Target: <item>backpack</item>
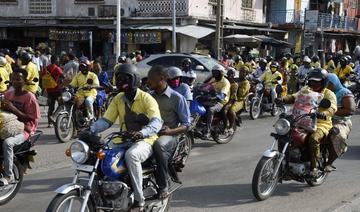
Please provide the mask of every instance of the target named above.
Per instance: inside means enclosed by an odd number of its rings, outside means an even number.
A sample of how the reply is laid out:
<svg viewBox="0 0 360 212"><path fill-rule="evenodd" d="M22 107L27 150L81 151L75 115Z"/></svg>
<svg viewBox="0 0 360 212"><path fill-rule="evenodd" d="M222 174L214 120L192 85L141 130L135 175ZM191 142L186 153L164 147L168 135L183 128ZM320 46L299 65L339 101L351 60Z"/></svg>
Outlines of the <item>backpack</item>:
<svg viewBox="0 0 360 212"><path fill-rule="evenodd" d="M45 73L42 77L42 87L45 89L51 89L56 88L58 84L57 83L53 76L52 75L50 71L45 68Z"/></svg>

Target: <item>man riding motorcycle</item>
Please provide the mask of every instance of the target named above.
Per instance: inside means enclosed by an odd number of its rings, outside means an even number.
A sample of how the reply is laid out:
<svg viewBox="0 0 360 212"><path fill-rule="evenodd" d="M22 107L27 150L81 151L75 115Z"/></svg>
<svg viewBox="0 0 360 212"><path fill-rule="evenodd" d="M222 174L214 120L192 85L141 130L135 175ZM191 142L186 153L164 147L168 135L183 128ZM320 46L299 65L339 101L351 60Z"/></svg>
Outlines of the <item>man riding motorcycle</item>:
<svg viewBox="0 0 360 212"><path fill-rule="evenodd" d="M86 119L90 120L94 118L94 113L93 104L95 100L97 95L97 91L95 87L99 87L99 82L98 78L96 74L92 72L90 72L91 66L90 61L86 59L82 61L81 61L79 66L79 70L80 72L76 74L74 78L70 84L70 86L76 88L77 88L81 89L77 91L76 96L77 100L76 101L77 106L78 106L82 105L85 101L86 111L87 109L87 115Z"/></svg>
<svg viewBox="0 0 360 212"><path fill-rule="evenodd" d="M22 52L20 56L20 60L21 64L23 67L28 73L27 78L28 76L27 81L26 89L34 94L36 94L38 90L38 86L39 82L34 82L35 77L36 78L39 79L39 73L35 64L30 61L32 61L32 57L29 53L25 52Z"/></svg>
<svg viewBox="0 0 360 212"><path fill-rule="evenodd" d="M153 151L152 147L157 138L157 134L160 130L162 126L162 122L158 104L152 96L138 88L140 85L140 76L135 65L129 64L123 64L118 67L119 70L116 74L116 84L117 88L120 92L112 101L103 117L94 123L90 128L91 133L95 134L104 131L109 128L119 119L120 130L129 132L131 138L136 142L127 151L125 157L126 164L130 172L130 176L134 192L134 197L135 201L133 209L139 211L144 211L145 200L142 189L143 187L143 176L141 163L147 160L152 155ZM122 142L114 139L113 144L115 146ZM140 121L144 119L144 114L149 121Z"/></svg>
<svg viewBox="0 0 360 212"><path fill-rule="evenodd" d="M348 65L348 61L346 57L342 57L340 60L340 67L339 67L335 70L335 74L337 75L340 80L340 82L344 84L347 80L347 78L350 74L354 73L353 72L352 68Z"/></svg>
<svg viewBox="0 0 360 212"><path fill-rule="evenodd" d="M182 62L182 73L183 71L182 82L183 82L189 85L190 87L193 86L197 77L196 73L192 70L192 63L190 58L184 58Z"/></svg>
<svg viewBox="0 0 360 212"><path fill-rule="evenodd" d="M175 67L169 67L167 71L168 71L168 75L169 79L168 80L168 84L171 88L179 93L184 96L189 105L193 99L193 95L190 88L188 84L184 83L181 82L181 77L183 76L182 72L179 68Z"/></svg>
<svg viewBox="0 0 360 212"><path fill-rule="evenodd" d="M212 124L213 119L215 112L220 112L225 104L229 101L230 91L230 82L224 77L225 71L224 67L220 65L215 65L212 70L212 79L207 83L213 86L215 91L215 95L214 99L216 102L216 104L207 108L207 128L206 132L204 136L206 138L210 138L211 136L210 132Z"/></svg>
<svg viewBox="0 0 360 212"><path fill-rule="evenodd" d="M333 56L332 55L328 55L326 58L326 66L325 64L324 69L328 71L330 73L334 73L336 68L333 58Z"/></svg>
<svg viewBox="0 0 360 212"><path fill-rule="evenodd" d="M316 68L321 68L320 60L318 56L316 55L314 55L311 59L311 67L315 69Z"/></svg>
<svg viewBox="0 0 360 212"><path fill-rule="evenodd" d="M281 89L276 89L276 87L281 86L283 78L282 79L282 74L278 71L279 67L279 63L277 62L272 62L270 66L270 71L266 71L260 78L261 81L264 82L265 86L271 88L271 94L272 102L274 102L274 101L280 93L277 92Z"/></svg>
<svg viewBox="0 0 360 212"><path fill-rule="evenodd" d="M310 166L311 170L310 175L316 177L318 172L318 160L320 156L320 143L329 133L332 127L332 117L335 113L337 109L336 102L336 97L334 93L330 90L326 88L327 82L327 74L325 70L321 69L314 69L308 73L308 87L304 87L303 89L308 89L312 91L317 92L323 95L323 98L328 100L331 102L331 106L328 109L320 108L318 117L322 117L326 119L317 119L316 127L317 125L316 131L311 134L308 142L310 153ZM299 92L285 97L282 99L286 103L294 103L295 100Z"/></svg>
<svg viewBox="0 0 360 212"><path fill-rule="evenodd" d="M166 199L169 195L168 183L169 173L168 166L169 160L177 145L178 136L186 132L190 126L190 114L189 107L186 102L186 99L181 94L170 88L167 83L167 70L161 66L153 66L148 74L148 81L149 87L153 90L152 95L156 100L160 109L161 116L164 122L163 126L159 134L160 136L153 146L154 153L157 163L157 171L158 169L157 181L159 188L159 199Z"/></svg>
<svg viewBox="0 0 360 212"><path fill-rule="evenodd" d="M297 87L299 91L301 87L305 85L307 74L313 69L310 64L311 63L311 59L307 56L304 56L303 60L303 64L299 67L298 74L298 76Z"/></svg>
<svg viewBox="0 0 360 212"><path fill-rule="evenodd" d="M233 66L238 72L243 65L244 67L244 63L240 55L236 55L234 57L234 61Z"/></svg>
<svg viewBox="0 0 360 212"><path fill-rule="evenodd" d="M260 58L258 67L257 67L255 72L250 75L255 78L259 78L263 73L269 70L269 68L267 66L267 60L263 58Z"/></svg>

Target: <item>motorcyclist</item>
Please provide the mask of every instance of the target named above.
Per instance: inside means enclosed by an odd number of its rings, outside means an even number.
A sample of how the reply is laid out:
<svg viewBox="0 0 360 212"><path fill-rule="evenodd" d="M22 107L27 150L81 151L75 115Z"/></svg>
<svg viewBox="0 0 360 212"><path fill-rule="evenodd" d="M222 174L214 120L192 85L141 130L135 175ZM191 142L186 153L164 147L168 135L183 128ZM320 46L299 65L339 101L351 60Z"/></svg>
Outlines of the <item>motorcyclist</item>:
<svg viewBox="0 0 360 212"><path fill-rule="evenodd" d="M103 107L106 99L106 90L112 90L112 85L110 84L107 72L103 71L102 70L101 64L99 61L95 60L92 65L92 72L93 72L97 75L99 82L99 83L102 88L97 90L96 100L96 104L95 104L98 108L98 113L100 113L101 108ZM97 118L98 118L100 114L97 114Z"/></svg>
<svg viewBox="0 0 360 212"><path fill-rule="evenodd" d="M197 77L196 73L192 70L192 63L190 58L186 58L182 60L182 73L183 71L182 82L183 82L187 84L191 87L193 86Z"/></svg>
<svg viewBox="0 0 360 212"><path fill-rule="evenodd" d="M327 82L327 72L322 69L314 69L309 72L308 77L308 87L304 87L303 89L309 89L312 91L320 93L323 95L323 98L328 100L331 102L331 106L327 109L319 108L318 115L320 117L325 118L324 120L319 118L316 124L317 128L315 132L310 135L308 145L309 143L310 161L310 166L311 170L310 175L316 177L318 173L318 166L317 162L320 156L320 143L329 133L332 127L332 117L335 113L337 109L336 101L336 97L334 93L330 90L326 88ZM286 103L294 103L295 99L299 92L294 94L284 97L283 101Z"/></svg>
<svg viewBox="0 0 360 212"><path fill-rule="evenodd" d="M311 64L310 64L312 68L315 68L313 69L317 68L321 68L320 60L318 56L316 55L314 55L311 59Z"/></svg>
<svg viewBox="0 0 360 212"><path fill-rule="evenodd" d="M289 64L289 76L288 89L288 93L290 93L291 94L296 92L297 90L297 77L299 68L298 64L300 59L301 62L301 58L299 56L295 56L294 59L294 64L293 62L290 66Z"/></svg>
<svg viewBox="0 0 360 212"><path fill-rule="evenodd" d="M6 65L5 66L7 71L9 75L10 76L12 72L12 64L15 64L15 60L10 56L11 53L9 49L5 48L2 51L2 52L4 55L7 61Z"/></svg>
<svg viewBox="0 0 360 212"><path fill-rule="evenodd" d="M184 96L189 106L193 99L193 95L190 88L187 84L181 82L182 72L179 68L175 67L169 67L167 71L168 71L168 76L169 76L168 80L168 84L171 88L179 93Z"/></svg>
<svg viewBox="0 0 360 212"><path fill-rule="evenodd" d="M84 59L80 62L79 69L80 73L76 74L72 81L71 80L70 86L79 89L76 94L76 103L78 107L84 103L85 103L86 109L87 114L85 118L85 121L89 121L94 118L94 113L93 104L96 99L97 93L97 91L95 87L99 87L99 82L98 78L96 74L92 72L90 72L91 68L91 65L89 61L90 60Z"/></svg>
<svg viewBox="0 0 360 212"><path fill-rule="evenodd" d="M215 93L216 96L214 98L216 102L215 105L211 106L207 109L207 128L204 137L208 139L209 138L211 137L210 131L211 129L213 119L215 112L220 112L225 104L229 101L230 91L230 83L224 76L225 72L225 68L223 66L219 65L215 65L212 70L212 79L207 83L213 86Z"/></svg>
<svg viewBox="0 0 360 212"><path fill-rule="evenodd" d="M276 99L278 95L280 95L277 90L276 87L281 86L283 80L282 75L278 70L279 70L279 63L275 61L273 62L272 62L270 66L270 70L265 72L262 76L261 74L260 80L265 84L265 86L271 89L271 93L272 103Z"/></svg>
<svg viewBox="0 0 360 212"><path fill-rule="evenodd" d="M8 87L7 86L6 81L9 81L9 75L6 69L6 67L7 61L5 57L0 56L0 93L2 93L6 91Z"/></svg>
<svg viewBox="0 0 360 212"><path fill-rule="evenodd" d="M347 77L353 73L353 72L352 68L348 65L348 61L346 57L342 57L340 60L340 67L338 67L335 71L335 73L343 84L347 81Z"/></svg>
<svg viewBox="0 0 360 212"><path fill-rule="evenodd" d="M169 160L177 145L178 136L186 132L190 126L190 112L185 97L169 87L167 81L168 74L166 69L161 66L153 66L148 74L148 81L149 87L153 90L152 95L156 100L160 109L161 116L164 122L163 126L159 133L160 136L153 146L154 153L157 163L157 181L159 188L159 198L164 199L169 196L168 181L169 177L168 168Z"/></svg>
<svg viewBox="0 0 360 212"><path fill-rule="evenodd" d="M278 70L282 75L282 96L286 96L288 92L288 79L289 71L287 67L288 67L287 58L285 57L283 57L280 62L280 66Z"/></svg>
<svg viewBox="0 0 360 212"><path fill-rule="evenodd" d="M112 78L112 84L115 85L116 85L116 78L115 80L116 76L115 78L116 72L116 70L119 70L118 67L123 64L127 64L128 62L126 56L122 55L121 54L118 58L117 63L114 67L114 69L112 70L114 70Z"/></svg>
<svg viewBox="0 0 360 212"><path fill-rule="evenodd" d="M6 185L14 181L13 168L13 156L14 158L13 147L23 143L36 131L39 119L40 119L40 110L35 95L25 89L26 82L28 78L27 76L28 72L24 69L18 68L13 70L13 73L11 77L11 81L13 89L9 90L5 93L5 100L1 104L1 109L8 111L14 114L18 117L18 120L24 123L24 132L15 136L9 137L2 141L2 152L4 160L3 161L4 176L0 180L0 185Z"/></svg>
<svg viewBox="0 0 360 212"><path fill-rule="evenodd" d="M64 65L64 69L65 83L66 84L70 83L74 76L78 73L79 69L79 65L78 61L75 60L75 55L73 53L69 53L68 55L69 61Z"/></svg>
<svg viewBox="0 0 360 212"><path fill-rule="evenodd" d="M258 78L265 72L269 70L269 68L267 66L267 60L263 58L261 58L259 59L259 63L258 67L257 67L255 72L250 75L254 78Z"/></svg>
<svg viewBox="0 0 360 212"><path fill-rule="evenodd" d="M287 60L287 69L290 69L291 67L294 63L293 57L291 53L286 53L285 56Z"/></svg>
<svg viewBox="0 0 360 212"><path fill-rule="evenodd" d="M247 62L245 64L249 69L250 72L248 73L253 73L256 69L257 65L255 61L255 58L251 55L249 54L247 57Z"/></svg>
<svg viewBox="0 0 360 212"><path fill-rule="evenodd" d="M236 55L234 57L234 61L233 66L238 72L240 69L244 64L244 63L240 55Z"/></svg>
<svg viewBox="0 0 360 212"><path fill-rule="evenodd" d="M273 60L273 57L271 55L267 55L269 56L265 56L267 57L265 58L267 62L267 67L271 68L270 67L270 66Z"/></svg>
<svg viewBox="0 0 360 212"><path fill-rule="evenodd" d="M331 54L329 54L326 58L326 66L325 64L324 69L328 71L330 73L334 73L336 68L333 58Z"/></svg>
<svg viewBox="0 0 360 212"><path fill-rule="evenodd" d="M224 54L222 58L221 64L222 63L225 67L229 67L230 66L230 62L229 57L227 54Z"/></svg>
<svg viewBox="0 0 360 212"><path fill-rule="evenodd" d="M330 134L330 139L333 148L329 152L329 158L327 162L326 170L329 171L336 169L333 165L332 167L333 162L344 153L346 152L347 146L346 141L351 131L352 127L351 117L354 113L356 109L356 105L355 103L354 96L351 91L344 87L336 75L331 73L327 77L329 81L327 88L334 92L336 96L337 102L337 110L332 119L333 123L333 128L335 128L339 131L336 134L335 132Z"/></svg>
<svg viewBox="0 0 360 212"><path fill-rule="evenodd" d="M133 208L135 210L140 211L144 211L145 199L143 193L143 176L141 163L147 160L152 155L153 151L152 147L157 138L157 134L160 130L162 126L162 122L158 104L152 96L138 88L140 85L140 76L135 65L129 64L120 65L116 77L116 84L117 88L120 92L113 100L109 106L103 117L90 126L90 133L96 134L104 131L112 126L118 120L121 131L127 131L135 142L126 152L125 157L126 164L129 171L133 189L135 202ZM141 121L140 116L146 115L148 122ZM111 144L115 147L122 141L115 140Z"/></svg>
<svg viewBox="0 0 360 212"><path fill-rule="evenodd" d="M20 56L20 60L22 65L24 68L28 73L27 77L27 82L26 89L34 94L36 94L38 90L39 81L39 73L35 64L31 62L32 58L32 57L29 53L25 52L22 52ZM34 80L35 78L37 79L37 82L35 82L36 80Z"/></svg>
<svg viewBox="0 0 360 212"><path fill-rule="evenodd" d="M297 90L300 90L301 87L305 85L306 78L309 72L313 69L310 64L311 63L311 59L307 56L304 56L303 60L303 64L299 67L298 73Z"/></svg>
<svg viewBox="0 0 360 212"><path fill-rule="evenodd" d="M228 103L224 105L222 112L223 112L224 117L224 121L226 128L227 132L228 131L231 129L231 125L228 124L228 120L227 115L229 110L233 103L237 101L237 96L238 84L237 82L239 74L237 73L240 73L233 68L228 68L227 75L227 79L229 80L230 84L230 94ZM243 69L242 71L244 71Z"/></svg>

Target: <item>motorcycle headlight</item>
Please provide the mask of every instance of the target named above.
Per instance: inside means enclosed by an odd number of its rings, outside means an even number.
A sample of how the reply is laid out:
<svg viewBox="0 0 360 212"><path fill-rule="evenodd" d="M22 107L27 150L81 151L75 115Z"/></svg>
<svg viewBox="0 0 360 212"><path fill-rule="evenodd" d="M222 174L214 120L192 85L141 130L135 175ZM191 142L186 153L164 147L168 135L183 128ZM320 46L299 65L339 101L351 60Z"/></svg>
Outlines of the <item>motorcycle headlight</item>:
<svg viewBox="0 0 360 212"><path fill-rule="evenodd" d="M274 125L275 130L278 135L286 135L290 130L290 122L288 120L284 119L279 119L279 121L278 119Z"/></svg>
<svg viewBox="0 0 360 212"><path fill-rule="evenodd" d="M259 82L256 86L256 90L259 91L261 91L263 89L263 85L260 83Z"/></svg>
<svg viewBox="0 0 360 212"><path fill-rule="evenodd" d="M82 164L86 162L88 160L90 152L89 147L85 142L78 140L71 144L70 149L71 154L71 158L75 163Z"/></svg>
<svg viewBox="0 0 360 212"><path fill-rule="evenodd" d="M68 102L71 98L72 97L71 93L66 91L67 92L63 92L62 94L62 98L63 102Z"/></svg>

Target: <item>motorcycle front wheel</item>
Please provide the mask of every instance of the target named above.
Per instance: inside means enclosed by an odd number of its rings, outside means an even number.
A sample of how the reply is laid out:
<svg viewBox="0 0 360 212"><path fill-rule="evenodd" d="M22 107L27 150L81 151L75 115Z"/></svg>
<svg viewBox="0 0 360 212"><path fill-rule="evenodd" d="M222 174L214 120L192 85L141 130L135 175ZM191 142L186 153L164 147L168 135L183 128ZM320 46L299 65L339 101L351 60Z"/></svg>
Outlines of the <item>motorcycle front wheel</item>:
<svg viewBox="0 0 360 212"><path fill-rule="evenodd" d="M225 125L223 121L221 121L216 127L216 131L213 131L212 133L212 137L215 142L219 144L226 144L230 142L233 138L235 134L236 130L236 125L235 125L232 133L225 133Z"/></svg>
<svg viewBox="0 0 360 212"><path fill-rule="evenodd" d="M272 116L277 116L278 115L280 110L279 109L277 105L276 104L272 104L272 108L271 113Z"/></svg>
<svg viewBox="0 0 360 212"><path fill-rule="evenodd" d="M76 189L66 194L58 194L53 198L48 207L45 212L59 212L76 211L80 211L83 200L83 199L80 195L79 197L79 193ZM92 201L89 200L85 209L85 212L94 212L96 211L95 207L92 202Z"/></svg>
<svg viewBox="0 0 360 212"><path fill-rule="evenodd" d="M74 124L72 120L69 120L69 118L70 118L68 114L62 114L58 116L55 125L55 132L56 136L60 142L65 143L69 142L72 138L74 136L75 130ZM70 121L69 127L67 127L69 121Z"/></svg>
<svg viewBox="0 0 360 212"><path fill-rule="evenodd" d="M252 181L252 190L253 194L257 200L261 201L265 200L270 197L275 190L278 184L279 173L278 171L276 176L274 176L276 164L277 162L275 158L271 158L263 156L258 163L256 169L255 169Z"/></svg>
<svg viewBox="0 0 360 212"><path fill-rule="evenodd" d="M15 183L12 183L8 185L0 187L0 205L4 205L15 197L19 190L23 181L23 176L24 174L22 166L18 161L14 161L13 170L14 175L15 179Z"/></svg>
<svg viewBox="0 0 360 212"><path fill-rule="evenodd" d="M253 99L252 100L250 106L250 118L254 120L256 119L260 116L261 110L261 104L260 99L256 98L255 98Z"/></svg>

